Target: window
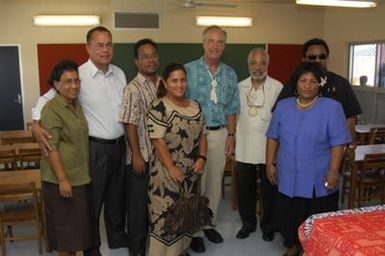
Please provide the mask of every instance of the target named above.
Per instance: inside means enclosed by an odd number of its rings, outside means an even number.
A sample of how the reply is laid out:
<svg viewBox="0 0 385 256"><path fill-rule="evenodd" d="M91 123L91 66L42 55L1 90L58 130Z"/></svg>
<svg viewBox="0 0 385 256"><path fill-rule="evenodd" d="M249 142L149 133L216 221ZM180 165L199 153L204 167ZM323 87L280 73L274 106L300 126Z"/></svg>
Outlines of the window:
<svg viewBox="0 0 385 256"><path fill-rule="evenodd" d="M351 44L349 48L349 78L350 82L354 85L364 85L374 87L381 87L385 88L385 43L367 43L365 44Z"/></svg>

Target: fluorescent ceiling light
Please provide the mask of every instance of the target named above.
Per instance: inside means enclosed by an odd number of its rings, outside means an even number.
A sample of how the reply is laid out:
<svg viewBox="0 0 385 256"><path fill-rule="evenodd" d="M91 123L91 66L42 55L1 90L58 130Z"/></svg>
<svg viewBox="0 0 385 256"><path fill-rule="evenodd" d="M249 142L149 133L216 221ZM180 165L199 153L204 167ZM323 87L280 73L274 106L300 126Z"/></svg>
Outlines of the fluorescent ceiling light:
<svg viewBox="0 0 385 256"><path fill-rule="evenodd" d="M363 8L367 8L376 7L377 4L375 0L296 0L296 4L309 5L327 6L342 7L348 7Z"/></svg>
<svg viewBox="0 0 385 256"><path fill-rule="evenodd" d="M209 26L214 25L232 27L252 27L252 18L250 17L235 17L215 16L197 16L196 19L196 25L201 26Z"/></svg>
<svg viewBox="0 0 385 256"><path fill-rule="evenodd" d="M89 26L96 25L100 24L100 17L96 15L37 15L33 17L34 23L34 25L39 26Z"/></svg>

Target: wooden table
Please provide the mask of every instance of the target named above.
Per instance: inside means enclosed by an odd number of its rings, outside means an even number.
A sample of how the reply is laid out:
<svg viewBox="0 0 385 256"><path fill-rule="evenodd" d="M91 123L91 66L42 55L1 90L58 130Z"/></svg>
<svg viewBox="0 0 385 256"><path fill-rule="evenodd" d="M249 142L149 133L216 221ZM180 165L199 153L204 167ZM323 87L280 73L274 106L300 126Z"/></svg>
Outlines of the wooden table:
<svg viewBox="0 0 385 256"><path fill-rule="evenodd" d="M362 167L365 154L372 154L385 153L385 144L374 144L370 145L358 145L356 149L355 150L355 156L351 172L351 182L350 186L351 186L349 194L348 208L353 208L354 206L354 194L356 190L357 177L358 171Z"/></svg>
<svg viewBox="0 0 385 256"><path fill-rule="evenodd" d="M13 150L19 151L19 149L39 149L39 147L38 143L30 142L26 143L20 143L12 144L0 145L1 150L2 149Z"/></svg>
<svg viewBox="0 0 385 256"><path fill-rule="evenodd" d="M347 255L354 256L381 256L385 255L385 204L379 206L365 207L361 208L324 213L312 215L299 227L298 233L300 241L304 250L304 256L343 256Z"/></svg>
<svg viewBox="0 0 385 256"><path fill-rule="evenodd" d="M18 143L22 143L35 142L33 135L31 130L14 130L12 131L6 131L0 132L0 137L1 143L2 145Z"/></svg>
<svg viewBox="0 0 385 256"><path fill-rule="evenodd" d="M370 129L372 128L385 127L385 124L366 124L362 125L357 125L355 126L356 138L359 142L360 145L368 144L369 138Z"/></svg>
<svg viewBox="0 0 385 256"><path fill-rule="evenodd" d="M18 143L14 144L0 145L0 150L13 150L15 155L14 163L15 167L13 168L24 168L24 163L27 163L27 167L29 163L36 163L35 160L33 160L21 161L21 158L20 149L31 149L40 151L40 147L39 147L38 143ZM23 159L27 159L28 157L24 156Z"/></svg>

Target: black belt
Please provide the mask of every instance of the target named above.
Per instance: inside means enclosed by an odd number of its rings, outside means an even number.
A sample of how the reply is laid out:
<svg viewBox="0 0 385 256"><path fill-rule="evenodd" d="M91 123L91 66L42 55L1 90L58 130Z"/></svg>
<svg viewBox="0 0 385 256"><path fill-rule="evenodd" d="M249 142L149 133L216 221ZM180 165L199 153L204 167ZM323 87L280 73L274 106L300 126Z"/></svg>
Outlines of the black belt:
<svg viewBox="0 0 385 256"><path fill-rule="evenodd" d="M122 136L115 139L107 139L99 138L91 136L89 136L89 140L92 141L104 144L118 144L124 141L126 137Z"/></svg>
<svg viewBox="0 0 385 256"><path fill-rule="evenodd" d="M211 127L207 126L206 125L206 129L209 130L217 130L221 129L225 127L224 125L219 125L221 126L209 126Z"/></svg>

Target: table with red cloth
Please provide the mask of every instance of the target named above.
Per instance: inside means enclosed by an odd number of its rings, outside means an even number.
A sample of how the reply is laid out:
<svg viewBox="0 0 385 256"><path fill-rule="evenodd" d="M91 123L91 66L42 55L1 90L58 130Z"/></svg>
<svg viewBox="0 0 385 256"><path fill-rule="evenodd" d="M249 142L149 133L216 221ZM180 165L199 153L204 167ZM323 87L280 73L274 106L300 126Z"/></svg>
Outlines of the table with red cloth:
<svg viewBox="0 0 385 256"><path fill-rule="evenodd" d="M300 241L304 250L304 255L309 256L320 256L324 255L331 256L385 256L385 205L374 206L317 214L311 216L299 227L298 232Z"/></svg>

